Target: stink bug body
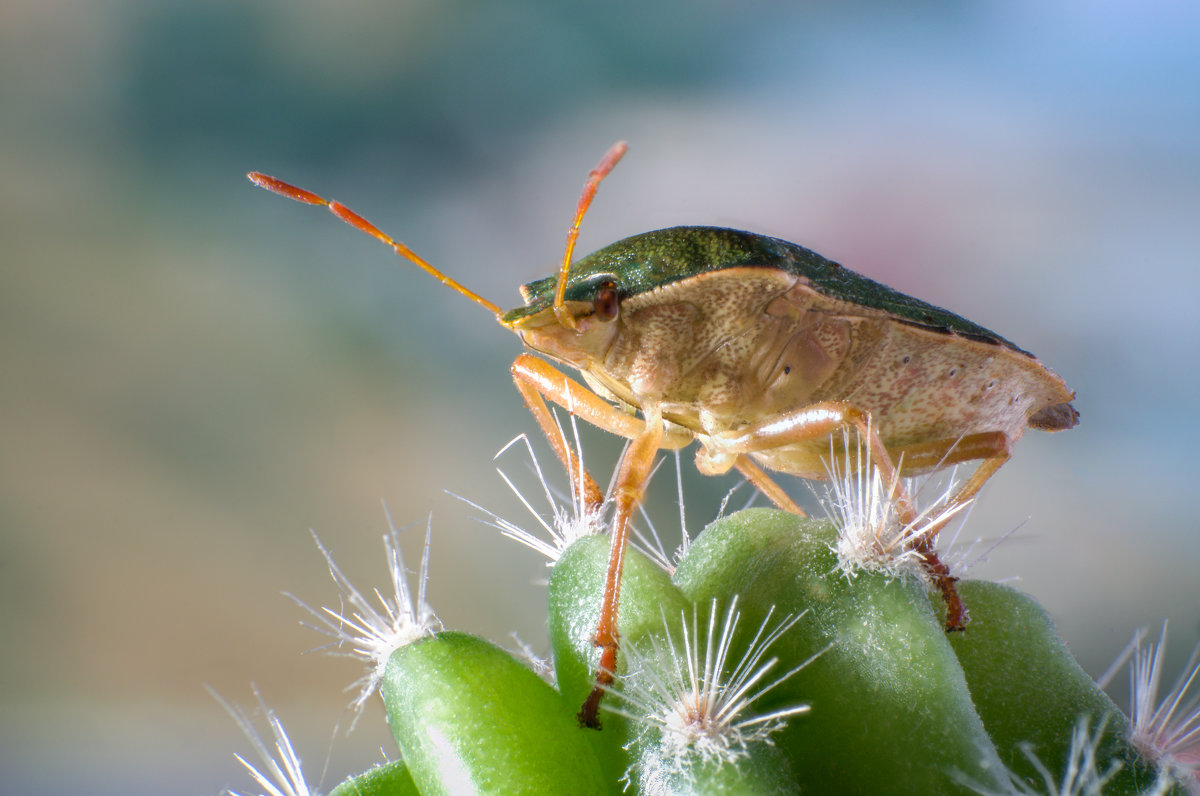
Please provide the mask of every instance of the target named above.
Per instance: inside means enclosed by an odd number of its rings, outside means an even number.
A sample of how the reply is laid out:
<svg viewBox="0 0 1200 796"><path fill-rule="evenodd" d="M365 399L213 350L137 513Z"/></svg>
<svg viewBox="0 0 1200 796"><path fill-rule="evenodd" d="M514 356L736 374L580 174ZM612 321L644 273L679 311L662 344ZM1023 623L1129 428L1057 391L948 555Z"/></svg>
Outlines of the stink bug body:
<svg viewBox="0 0 1200 796"><path fill-rule="evenodd" d="M1056 430L1073 427L1079 419L1064 382L1029 353L969 320L885 287L795 244L746 232L708 227L677 227L630 237L572 263L578 228L600 182L626 151L621 142L593 170L580 198L559 273L521 287L524 305L507 312L446 276L345 206L258 173L248 175L255 184L302 202L325 206L341 219L391 246L396 252L487 309L531 350L580 371L586 388L540 358L521 353L512 366L514 381L587 506L598 509L605 497L560 438L545 398L630 441L614 481L612 547L596 643L602 650L596 686L580 713L582 723L596 727L599 701L616 668L620 577L631 515L641 498L657 451L698 442L697 467L709 475L736 469L780 507L803 514L763 468L813 479L827 478L824 461L842 444L844 428L855 427L887 482L962 462L981 461L973 474L951 498L951 506L970 500L1005 461L1025 428ZM935 519L912 536L914 546L947 602L947 629L962 629L967 617L948 570L933 550L940 523ZM901 522L918 523L916 512L902 489L896 501Z"/></svg>

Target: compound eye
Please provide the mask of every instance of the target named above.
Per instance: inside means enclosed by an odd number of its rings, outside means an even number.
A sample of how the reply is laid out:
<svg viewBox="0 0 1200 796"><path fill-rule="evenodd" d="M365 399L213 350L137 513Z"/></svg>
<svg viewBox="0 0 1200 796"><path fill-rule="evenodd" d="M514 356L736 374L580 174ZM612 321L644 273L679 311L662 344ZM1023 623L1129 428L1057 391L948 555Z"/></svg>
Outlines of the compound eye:
<svg viewBox="0 0 1200 796"><path fill-rule="evenodd" d="M593 316L602 322L611 322L617 318L619 311L619 301L617 285L614 281L609 280L600 284L595 294L593 302Z"/></svg>

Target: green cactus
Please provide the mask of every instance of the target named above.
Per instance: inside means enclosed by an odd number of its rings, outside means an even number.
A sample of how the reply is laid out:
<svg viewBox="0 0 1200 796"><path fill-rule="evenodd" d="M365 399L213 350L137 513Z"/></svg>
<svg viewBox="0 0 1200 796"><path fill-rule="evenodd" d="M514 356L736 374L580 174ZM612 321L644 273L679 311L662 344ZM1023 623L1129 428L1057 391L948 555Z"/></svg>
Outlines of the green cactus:
<svg viewBox="0 0 1200 796"><path fill-rule="evenodd" d="M381 693L402 759L349 778L332 792L342 796L460 793L931 794L981 793L1134 794L1196 792L1195 767L1179 748L1161 760L1131 742L1131 723L1076 664L1040 607L1030 597L991 583L961 582L958 587L974 619L962 634L943 631L941 598L915 572L849 563L837 553L843 528L773 510L749 509L715 521L694 540L670 573L635 549L627 553L619 621L622 650L615 684L603 701L601 730L580 728L575 715L592 684L597 655L592 643L608 550L608 537L587 534L562 548L550 578L549 610L555 681L547 682L516 656L483 639L434 628L422 597L412 602L393 537L387 549L396 597L374 613L331 561L331 569L358 622L351 639L371 666L363 694ZM1183 720L1181 744L1195 744L1195 706ZM270 793L309 794L294 782ZM1182 681L1170 698L1179 702L1190 683Z"/></svg>

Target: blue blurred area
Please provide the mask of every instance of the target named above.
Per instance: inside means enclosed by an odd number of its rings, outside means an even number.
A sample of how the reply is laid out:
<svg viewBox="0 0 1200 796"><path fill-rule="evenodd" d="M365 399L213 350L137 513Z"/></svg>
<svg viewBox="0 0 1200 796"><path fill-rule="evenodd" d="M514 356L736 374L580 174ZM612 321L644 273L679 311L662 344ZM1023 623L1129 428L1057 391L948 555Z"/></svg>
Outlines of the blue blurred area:
<svg viewBox="0 0 1200 796"><path fill-rule="evenodd" d="M255 679L292 730L314 781L331 747L327 785L391 747L378 710L329 742L356 665L300 652L320 644L281 590L318 604L335 598L306 529L315 528L362 585L382 584L383 499L417 559L426 516L434 513L431 602L448 625L505 641L510 630L543 649L542 563L477 523L447 489L518 520L522 510L495 474L491 455L519 432L535 432L506 371L520 347L482 312L323 213L254 190L241 175L261 169L346 202L475 290L502 304L517 303L516 286L553 269L585 173L615 139L630 140L630 154L604 185L581 233L581 253L639 231L681 223L732 225L794 240L901 290L955 310L1035 352L1078 392L1081 427L1057 436L1030 434L976 506L959 540L971 561L1016 529L971 575L1010 578L1045 602L1088 670L1099 674L1136 628L1170 618L1177 666L1200 634L1200 539L1191 501L1198 478L1200 287L1200 6L1176 2L781 3L320 2L14 2L0 6L0 363L0 574L0 633L8 640L0 665L0 792L205 793L249 787L230 753L248 748L201 684L246 704ZM694 534L715 512L730 482L702 479L685 466L686 523ZM658 526L678 527L672 477L662 477L649 507ZM585 438L593 468L606 473L620 447L596 434Z"/></svg>

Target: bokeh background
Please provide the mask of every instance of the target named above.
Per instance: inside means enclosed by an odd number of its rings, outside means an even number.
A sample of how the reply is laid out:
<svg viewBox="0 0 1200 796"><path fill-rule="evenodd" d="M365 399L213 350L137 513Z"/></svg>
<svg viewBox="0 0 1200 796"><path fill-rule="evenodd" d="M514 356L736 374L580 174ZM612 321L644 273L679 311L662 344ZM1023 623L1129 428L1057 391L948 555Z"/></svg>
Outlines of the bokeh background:
<svg viewBox="0 0 1200 796"><path fill-rule="evenodd" d="M325 788L393 748L374 705L348 738L345 686L360 674L355 663L302 652L320 643L284 590L317 605L337 599L307 530L316 530L360 585L384 584L385 502L414 564L432 512L431 601L446 625L545 650L542 562L482 525L447 489L518 520L523 511L494 472L493 454L517 433L535 430L506 374L520 346L485 314L326 214L254 190L241 175L262 169L345 201L486 297L515 305L517 284L552 271L585 173L615 139L632 145L583 224L580 253L640 231L681 223L738 226L799 242L868 275L965 315L1034 351L1077 390L1082 425L1065 435L1030 434L987 489L961 534L978 555L1009 535L972 573L1011 579L1043 600L1087 668L1098 675L1137 628L1171 620L1173 674L1200 634L1200 535L1196 518L1200 320L1200 5L1170 0L1087 3L1066 0L887 3L730 3L227 0L5 0L0 22L0 791L17 794L208 794L252 787L231 756L249 745L202 685L249 706L253 680L289 727L312 782ZM729 483L688 475L684 486L691 532L712 517ZM661 528L679 528L670 474L650 501ZM619 449L608 439L585 438L592 467L607 473Z"/></svg>

